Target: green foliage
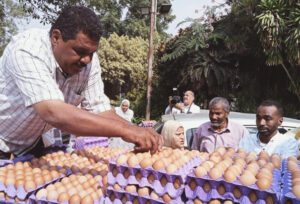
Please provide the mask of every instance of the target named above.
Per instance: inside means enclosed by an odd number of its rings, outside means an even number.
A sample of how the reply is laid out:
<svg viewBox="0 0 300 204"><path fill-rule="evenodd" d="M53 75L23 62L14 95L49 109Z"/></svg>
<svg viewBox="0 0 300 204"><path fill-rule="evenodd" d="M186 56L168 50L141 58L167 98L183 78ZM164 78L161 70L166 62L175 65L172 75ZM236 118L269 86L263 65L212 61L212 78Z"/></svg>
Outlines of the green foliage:
<svg viewBox="0 0 300 204"><path fill-rule="evenodd" d="M22 5L16 3L12 0L4 0L0 2L0 56L1 56L4 50L4 49L10 40L10 39L13 35L17 33L16 19L21 19L27 17L22 9Z"/></svg>
<svg viewBox="0 0 300 204"><path fill-rule="evenodd" d="M134 38L130 38L127 36L119 36L113 32L108 39L103 38L100 40L100 44L98 52L100 62L102 69L102 77L104 82L106 86L107 93L110 98L113 98L121 92L128 94L130 100L135 100L135 93L139 93L140 91L145 90L147 73L147 64L148 42L139 37Z"/></svg>

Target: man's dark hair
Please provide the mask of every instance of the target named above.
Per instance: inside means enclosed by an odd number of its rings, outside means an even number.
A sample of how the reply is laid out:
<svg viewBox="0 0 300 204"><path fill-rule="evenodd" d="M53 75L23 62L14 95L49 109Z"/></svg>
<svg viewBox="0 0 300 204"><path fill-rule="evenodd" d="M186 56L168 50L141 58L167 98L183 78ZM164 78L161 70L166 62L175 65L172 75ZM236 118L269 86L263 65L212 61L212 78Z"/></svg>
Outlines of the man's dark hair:
<svg viewBox="0 0 300 204"><path fill-rule="evenodd" d="M57 20L55 21L50 30L50 35L51 37L53 29L58 29L62 33L62 37L63 41L67 41L71 39L75 39L77 34L81 31L88 36L91 40L95 41L99 41L102 34L102 28L100 20L92 10L86 7L80 6L69 6L71 7L66 7L59 16Z"/></svg>
<svg viewBox="0 0 300 204"><path fill-rule="evenodd" d="M264 102L263 100L259 106L275 106L277 109L280 115L283 116L284 114L283 108L279 102L272 100L264 100Z"/></svg>

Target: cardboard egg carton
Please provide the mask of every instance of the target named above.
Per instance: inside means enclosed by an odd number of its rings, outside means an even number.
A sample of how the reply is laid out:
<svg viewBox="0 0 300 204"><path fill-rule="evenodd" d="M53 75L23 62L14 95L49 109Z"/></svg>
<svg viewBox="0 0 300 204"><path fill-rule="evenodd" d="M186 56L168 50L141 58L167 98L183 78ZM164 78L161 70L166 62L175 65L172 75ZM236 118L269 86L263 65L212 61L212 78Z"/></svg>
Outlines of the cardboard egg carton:
<svg viewBox="0 0 300 204"><path fill-rule="evenodd" d="M292 191L292 176L291 172L287 169L287 165L288 161L289 160L285 159L282 162L282 169L283 175L282 180L281 203L300 203L300 199L295 196ZM298 166L300 166L300 164L298 161Z"/></svg>
<svg viewBox="0 0 300 204"><path fill-rule="evenodd" d="M138 165L134 166L135 167L130 167L126 164L122 165L117 165L113 160L109 164L108 181L109 185L113 186L116 183L123 187L132 184L138 185L142 187L146 186L153 189L161 196L167 192L172 198L177 198L183 193L184 189L184 185L187 176L193 167L198 166L201 162L201 157L195 157L185 164L179 169L175 172L169 175L165 170L165 169L157 171L152 168L153 167L142 168ZM124 175L126 171L129 176L127 179ZM162 186L161 180L164 180L166 184ZM118 173L116 175L114 172L116 168ZM149 177L153 177L150 180Z"/></svg>
<svg viewBox="0 0 300 204"><path fill-rule="evenodd" d="M281 170L277 169L274 169L273 174L273 181L270 188L264 191L259 189L255 184L249 186L245 186L240 183L239 179L233 182L228 182L222 177L215 180L211 179L210 177L206 175L200 178L195 176L194 172L192 172L188 175L185 188L185 193L189 201L193 201L195 198L199 198L202 202L207 202L213 199L230 200L237 203L242 203L249 204L254 203L249 200L250 193L255 193L257 199L255 203L263 204L266 203L266 199L271 196L274 203L278 203L280 199ZM194 190L191 189L189 184L192 180L195 180L197 184ZM219 194L218 188L220 185L224 186L225 190L224 194ZM241 192L239 196L235 196L235 191ZM211 188L205 189L204 185L210 186Z"/></svg>
<svg viewBox="0 0 300 204"><path fill-rule="evenodd" d="M137 192L131 193L127 192L122 189L117 191L118 190L114 190L112 187L108 187L106 194L105 203L106 204L121 204L126 203L130 204L130 203L149 204L157 204L168 203L163 200L163 198L161 197L157 199L152 199L149 195L145 196L141 196L136 193ZM169 203L172 204L182 204L184 203L181 198L182 197L178 197L175 199L173 199L168 202Z"/></svg>
<svg viewBox="0 0 300 204"><path fill-rule="evenodd" d="M65 204L69 204L69 201L59 202L58 199L56 199L48 200L47 197L45 197L37 198L38 191L36 191L29 197L28 202L28 204L57 204L61 203ZM103 195L97 200L93 200L93 203L96 204L104 204L105 202L105 196ZM101 180L97 180L98 188L97 190L93 189L93 192L95 192L98 190L100 190L99 186L102 188L103 185ZM58 180L58 181L51 183L55 185L59 183L62 185L63 185L63 180ZM70 182L68 182L68 185L71 185L74 189L76 186L76 185ZM47 189L45 185L43 188L43 189ZM81 174L79 175L80 174L76 175L74 176L81 176ZM83 182L84 183L88 183L88 179L87 181ZM90 193L87 195L91 195ZM95 178L97 177L92 177ZM82 199L81 202L83 201ZM79 185L78 183L77 185ZM81 185L83 185L82 183ZM58 189L57 187L56 189ZM95 183L96 185L96 182Z"/></svg>
<svg viewBox="0 0 300 204"><path fill-rule="evenodd" d="M73 148L76 150L79 150L85 148L97 146L102 147L108 147L108 138L106 137L81 137L74 139L74 144Z"/></svg>

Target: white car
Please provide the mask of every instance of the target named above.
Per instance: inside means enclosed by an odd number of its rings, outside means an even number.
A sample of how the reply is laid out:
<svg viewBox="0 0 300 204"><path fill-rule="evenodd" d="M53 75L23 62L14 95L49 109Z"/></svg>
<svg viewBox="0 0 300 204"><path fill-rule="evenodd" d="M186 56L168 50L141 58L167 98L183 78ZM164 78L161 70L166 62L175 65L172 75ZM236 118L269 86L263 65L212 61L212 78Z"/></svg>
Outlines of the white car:
<svg viewBox="0 0 300 204"><path fill-rule="evenodd" d="M180 122L183 126L185 130L186 135L185 146L190 149L192 143L193 137L198 127L205 122L209 121L209 110L205 110L201 109L200 113L190 114L171 114L162 116L162 120L155 125L154 128L160 134L164 124L167 120L176 120ZM230 112L229 116L229 120L230 120L245 126L248 129L249 133L257 133L256 118L256 114L251 113ZM282 125L278 128L281 133L284 133L299 126L300 120L289 118L284 117Z"/></svg>

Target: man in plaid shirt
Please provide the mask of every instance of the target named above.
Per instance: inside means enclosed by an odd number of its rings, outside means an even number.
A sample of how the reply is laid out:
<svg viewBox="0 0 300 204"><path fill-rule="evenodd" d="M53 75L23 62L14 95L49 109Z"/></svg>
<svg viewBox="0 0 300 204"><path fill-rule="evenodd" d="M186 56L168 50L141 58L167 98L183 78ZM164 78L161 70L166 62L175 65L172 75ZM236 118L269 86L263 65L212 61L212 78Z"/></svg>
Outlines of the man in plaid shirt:
<svg viewBox="0 0 300 204"><path fill-rule="evenodd" d="M161 142L161 137L152 129L142 128L135 126L131 126L128 122L117 116L110 106L109 100L105 94L101 77L101 70L96 52L98 48L102 31L99 19L91 9L78 6L73 6L65 9L52 26L50 32L39 29L29 30L15 36L7 46L0 61L0 159L8 158L11 152L17 155L29 153L38 154L42 134L54 127L76 135L118 137L122 137L125 141L134 143L136 151L145 151L149 150L153 153L159 149Z"/></svg>

